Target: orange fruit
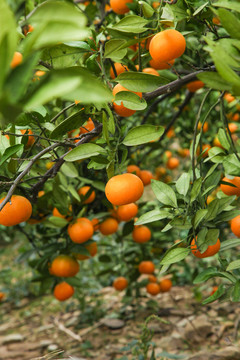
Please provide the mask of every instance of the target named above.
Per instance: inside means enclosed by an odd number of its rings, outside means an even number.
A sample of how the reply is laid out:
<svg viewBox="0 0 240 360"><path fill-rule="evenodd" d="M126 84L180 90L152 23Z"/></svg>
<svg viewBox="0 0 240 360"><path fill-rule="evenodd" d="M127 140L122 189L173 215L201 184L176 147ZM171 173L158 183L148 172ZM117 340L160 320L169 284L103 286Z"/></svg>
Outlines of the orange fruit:
<svg viewBox="0 0 240 360"><path fill-rule="evenodd" d="M117 216L120 221L129 221L134 218L137 214L138 210L138 206L134 203L129 203L131 204L122 205L118 207L117 212Z"/></svg>
<svg viewBox="0 0 240 360"><path fill-rule="evenodd" d="M172 281L169 279L162 279L159 283L161 293L162 292L167 292L171 289L172 285Z"/></svg>
<svg viewBox="0 0 240 360"><path fill-rule="evenodd" d="M10 200L3 208L0 212L0 224L6 226L13 226L26 221L31 217L32 211L32 206L29 200L26 198L22 196L17 195L13 195ZM0 200L0 204L2 203L5 198L5 197Z"/></svg>
<svg viewBox="0 0 240 360"><path fill-rule="evenodd" d="M80 134L87 133L95 129L95 126L91 118L89 118L85 124L81 127L80 128ZM78 134L77 136L79 136Z"/></svg>
<svg viewBox="0 0 240 360"><path fill-rule="evenodd" d="M4 299L5 295L5 293L1 292L0 293L0 301L2 301Z"/></svg>
<svg viewBox="0 0 240 360"><path fill-rule="evenodd" d="M97 247L97 243L95 242L92 243L84 247L89 251L90 255L75 254L73 255L75 256L77 260L85 260L91 258L89 257L94 257L97 253L98 249Z"/></svg>
<svg viewBox="0 0 240 360"><path fill-rule="evenodd" d="M161 167L157 167L155 171L156 174L158 178L160 178L164 175L166 174L166 169L164 167L160 166Z"/></svg>
<svg viewBox="0 0 240 360"><path fill-rule="evenodd" d="M132 0L110 0L110 5L113 11L117 14L122 15L130 11L129 6L128 8L127 3L131 3L134 1Z"/></svg>
<svg viewBox="0 0 240 360"><path fill-rule="evenodd" d="M154 177L152 173L153 172L151 172L147 170L141 170L140 173L140 178L142 181L144 186L146 186L150 184L151 183L151 179L155 178Z"/></svg>
<svg viewBox="0 0 240 360"><path fill-rule="evenodd" d="M116 69L117 76L126 71L129 71L129 68L125 65L120 64L122 63L114 63L115 71ZM110 75L111 79L115 79L115 75L112 66L110 69Z"/></svg>
<svg viewBox="0 0 240 360"><path fill-rule="evenodd" d="M138 268L140 273L145 274L152 274L154 272L155 268L155 267L152 261L143 261L139 264Z"/></svg>
<svg viewBox="0 0 240 360"><path fill-rule="evenodd" d="M217 242L213 245L209 245L206 251L202 253L197 249L197 243L196 245L195 240L194 237L191 243L191 250L194 256L199 258L203 258L210 257L214 255L219 251L221 244L219 239L217 239Z"/></svg>
<svg viewBox="0 0 240 360"><path fill-rule="evenodd" d="M116 232L117 232L118 228L118 221L114 218L108 218L102 222L99 226L99 231L104 235L110 235Z"/></svg>
<svg viewBox="0 0 240 360"><path fill-rule="evenodd" d="M167 168L172 170L173 169L177 168L179 165L179 159L174 157L170 157L172 158L169 158L166 164L166 166Z"/></svg>
<svg viewBox="0 0 240 360"><path fill-rule="evenodd" d="M238 131L238 125L234 123L229 123L229 129L231 133L236 133L234 132Z"/></svg>
<svg viewBox="0 0 240 360"><path fill-rule="evenodd" d="M85 197L88 192L89 191L91 187L89 186L84 186L78 189L78 193L80 196L81 197ZM83 204L87 204L91 203L95 200L96 194L94 190L93 190L84 201Z"/></svg>
<svg viewBox="0 0 240 360"><path fill-rule="evenodd" d="M142 225L136 226L138 225L134 226L134 229L132 233L133 240L137 243L145 243L149 241L150 241L151 237L151 232L149 228L146 226Z"/></svg>
<svg viewBox="0 0 240 360"><path fill-rule="evenodd" d="M234 177L233 179L229 179L226 177L225 177L221 180L223 181L235 185L234 187L232 186L227 185L223 184L220 184L220 188L224 194L229 195L227 196L235 195L239 196L240 194L240 177Z"/></svg>
<svg viewBox="0 0 240 360"><path fill-rule="evenodd" d="M26 146L27 147L28 147L32 146L35 141L34 137L33 136L29 136L28 139ZM24 129L22 130L20 130L22 134L25 134L27 130L29 132L27 133L31 135L33 134L32 130L28 129L29 130Z"/></svg>
<svg viewBox="0 0 240 360"><path fill-rule="evenodd" d="M15 52L12 60L10 66L12 69L16 67L22 63L23 57L21 53L19 52Z"/></svg>
<svg viewBox="0 0 240 360"><path fill-rule="evenodd" d="M92 223L89 219L85 218L78 218L76 222L68 226L68 233L72 241L80 244L85 242L91 238L94 232L94 228Z"/></svg>
<svg viewBox="0 0 240 360"><path fill-rule="evenodd" d="M71 277L75 276L78 272L80 267L76 259L70 256L66 255L58 255L53 261L50 267L52 274L59 277Z"/></svg>
<svg viewBox="0 0 240 360"><path fill-rule="evenodd" d="M172 152L168 150L166 150L165 153L164 153L167 158L168 159L172 157Z"/></svg>
<svg viewBox="0 0 240 360"><path fill-rule="evenodd" d="M190 154L190 150L188 149L179 149L178 152L179 155L184 158L189 156Z"/></svg>
<svg viewBox="0 0 240 360"><path fill-rule="evenodd" d="M198 124L198 128L199 132L201 129L201 127L204 134L205 133L208 131L209 127L208 123L206 121L203 126L204 127L202 127L202 123L200 121Z"/></svg>
<svg viewBox="0 0 240 360"><path fill-rule="evenodd" d="M144 73L151 74L151 75L160 76L158 72L153 68L151 67L147 67L149 68L145 68L141 71Z"/></svg>
<svg viewBox="0 0 240 360"><path fill-rule="evenodd" d="M113 103L113 107L115 112L119 115L123 117L127 117L133 115L136 111L137 110L133 110L126 108L123 104L123 102L122 101L120 105L117 105L114 101ZM123 85L118 84L113 88L113 92L112 92L114 96L119 92L124 91L129 91L136 94L141 98L142 98L142 93L140 92L134 92L127 89L122 86Z"/></svg>
<svg viewBox="0 0 240 360"><path fill-rule="evenodd" d="M237 113L235 113L232 118L232 120L238 122L240 118L240 115Z"/></svg>
<svg viewBox="0 0 240 360"><path fill-rule="evenodd" d="M167 133L168 134L166 134L168 138L173 138L175 135L174 128L170 128Z"/></svg>
<svg viewBox="0 0 240 360"><path fill-rule="evenodd" d="M124 205L135 202L142 196L144 190L144 186L140 178L134 174L128 173L124 173L126 174L117 175L111 178L106 185L105 189L105 193L108 200L114 205Z"/></svg>
<svg viewBox="0 0 240 360"><path fill-rule="evenodd" d="M186 46L186 42L184 37L181 33L176 30L172 29L167 29L155 35L152 39L150 43L149 50L151 57L155 60L161 62L168 62L179 57L184 53Z"/></svg>
<svg viewBox="0 0 240 360"><path fill-rule="evenodd" d="M152 5L153 8L155 9L160 6L160 2L153 2Z"/></svg>
<svg viewBox="0 0 240 360"><path fill-rule="evenodd" d="M150 66L156 70L160 70L169 69L173 66L175 61L174 59L167 62L162 62L157 60L151 59L149 62Z"/></svg>
<svg viewBox="0 0 240 360"><path fill-rule="evenodd" d="M233 102L235 99L235 97L229 93L225 93L223 97L224 97L225 100L229 103Z"/></svg>
<svg viewBox="0 0 240 360"><path fill-rule="evenodd" d="M161 290L159 284L158 284L154 282L153 283L149 282L151 283L147 284L146 289L148 293L154 296L158 294L158 292L159 294Z"/></svg>
<svg viewBox="0 0 240 360"><path fill-rule="evenodd" d="M214 286L211 293L209 294L212 295L218 290L218 286Z"/></svg>
<svg viewBox="0 0 240 360"><path fill-rule="evenodd" d="M219 140L217 136L216 136L213 141L213 145L217 147L219 147L223 149L223 147Z"/></svg>
<svg viewBox="0 0 240 360"><path fill-rule="evenodd" d="M74 288L66 282L62 282L58 284L57 284L54 289L54 295L56 299L60 301L64 301L68 299L73 296L74 292Z"/></svg>
<svg viewBox="0 0 240 360"><path fill-rule="evenodd" d="M93 218L91 221L91 222L93 226L95 231L99 229L99 220L97 218Z"/></svg>
<svg viewBox="0 0 240 360"><path fill-rule="evenodd" d="M208 152L211 148L212 147L208 144L204 144L203 146L202 144L202 153L205 149L206 150L203 154L202 156L205 158L208 156ZM200 149L198 146L196 153L199 157L200 154Z"/></svg>
<svg viewBox="0 0 240 360"><path fill-rule="evenodd" d="M45 193L43 190L38 192L38 197L42 197Z"/></svg>
<svg viewBox="0 0 240 360"><path fill-rule="evenodd" d="M191 92L195 92L201 88L204 87L205 84L201 81L199 80L195 80L197 81L193 81L189 83L186 85L187 89Z"/></svg>
<svg viewBox="0 0 240 360"><path fill-rule="evenodd" d="M239 238L240 236L240 215L238 215L238 216L232 219L231 222L231 230L234 234L236 236Z"/></svg>
<svg viewBox="0 0 240 360"><path fill-rule="evenodd" d="M217 17L213 17L212 21L215 25L219 25L220 23L220 19Z"/></svg>
<svg viewBox="0 0 240 360"><path fill-rule="evenodd" d="M53 216L61 218L65 218L66 216L67 215L62 215L56 207L54 207L53 212Z"/></svg>
<svg viewBox="0 0 240 360"><path fill-rule="evenodd" d="M136 175L140 177L140 175L141 171L139 167L135 165L128 165L127 168L127 172L130 173L136 174Z"/></svg>
<svg viewBox="0 0 240 360"><path fill-rule="evenodd" d="M128 280L124 277L119 277L115 279L113 283L113 287L118 291L121 291L125 289L128 285Z"/></svg>
<svg viewBox="0 0 240 360"><path fill-rule="evenodd" d="M148 278L149 282L152 283L156 283L157 282L157 278L153 275L149 275Z"/></svg>

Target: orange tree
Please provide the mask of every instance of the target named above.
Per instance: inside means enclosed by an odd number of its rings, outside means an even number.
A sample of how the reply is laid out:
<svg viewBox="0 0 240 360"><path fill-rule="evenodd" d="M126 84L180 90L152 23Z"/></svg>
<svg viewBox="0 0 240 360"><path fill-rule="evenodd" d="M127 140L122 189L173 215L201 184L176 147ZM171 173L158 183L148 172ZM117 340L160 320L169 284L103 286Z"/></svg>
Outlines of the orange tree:
<svg viewBox="0 0 240 360"><path fill-rule="evenodd" d="M193 263L196 284L215 276L223 279L217 291L207 299L206 303L219 298L239 301L239 273L240 261L233 250L240 244L239 238L232 238L228 221L235 219L231 230L238 237L240 181L240 166L238 134L240 82L239 72L240 26L239 1L194 1L179 0L154 2L150 1L62 1L58 0L18 2L3 0L0 5L1 28L0 33L0 106L1 134L0 138L1 188L0 219L2 237L10 239L14 231L22 232L31 243L24 255L34 270L34 280L42 283L42 289L52 288L57 299L64 300L73 295L75 287L82 288L82 261L97 255L97 270L95 275L103 285L119 277L123 283L115 289L139 293L139 287L156 283L153 272L173 272L178 280L174 266L178 266L190 257L205 258L218 254L210 264L200 259ZM147 286L149 293L154 295L161 291L168 291L173 283L162 279L159 284ZM152 274L147 281L138 282L139 273Z"/></svg>

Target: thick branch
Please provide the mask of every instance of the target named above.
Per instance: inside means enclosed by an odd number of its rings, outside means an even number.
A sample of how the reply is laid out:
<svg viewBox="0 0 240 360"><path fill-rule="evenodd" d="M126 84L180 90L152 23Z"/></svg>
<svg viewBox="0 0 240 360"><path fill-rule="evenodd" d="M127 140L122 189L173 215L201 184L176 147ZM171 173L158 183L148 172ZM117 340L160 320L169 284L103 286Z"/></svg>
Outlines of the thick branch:
<svg viewBox="0 0 240 360"><path fill-rule="evenodd" d="M193 73L189 74L184 77L180 79L178 79L172 82L162 86L155 90L151 92L145 93L143 97L147 100L149 100L155 98L160 95L167 93L171 93L179 89L183 86L192 81L197 79L197 75L207 71L214 71L216 70L215 66L211 66L211 67L197 71Z"/></svg>

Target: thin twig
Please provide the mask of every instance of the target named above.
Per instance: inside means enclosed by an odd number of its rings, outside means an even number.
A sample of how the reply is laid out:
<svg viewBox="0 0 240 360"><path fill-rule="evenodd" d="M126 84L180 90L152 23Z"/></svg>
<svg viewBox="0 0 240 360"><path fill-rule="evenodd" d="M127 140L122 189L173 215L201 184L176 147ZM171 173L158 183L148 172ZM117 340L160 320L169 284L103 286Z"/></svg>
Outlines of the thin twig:
<svg viewBox="0 0 240 360"><path fill-rule="evenodd" d="M50 120L50 123L54 123L57 118L59 117L66 111L77 104L74 103L72 103L63 109Z"/></svg>

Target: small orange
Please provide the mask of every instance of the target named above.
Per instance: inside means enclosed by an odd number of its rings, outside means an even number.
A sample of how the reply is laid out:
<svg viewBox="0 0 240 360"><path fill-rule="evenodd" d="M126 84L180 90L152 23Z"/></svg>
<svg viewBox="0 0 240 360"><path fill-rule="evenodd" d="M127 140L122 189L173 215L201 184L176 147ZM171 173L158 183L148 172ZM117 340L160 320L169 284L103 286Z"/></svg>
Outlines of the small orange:
<svg viewBox="0 0 240 360"><path fill-rule="evenodd" d="M179 159L174 157L170 157L172 158L169 158L166 164L166 166L167 168L172 170L173 169L177 168L179 165Z"/></svg>
<svg viewBox="0 0 240 360"><path fill-rule="evenodd" d="M190 150L188 149L179 149L178 152L179 155L184 158L190 156Z"/></svg>
<svg viewBox="0 0 240 360"><path fill-rule="evenodd" d="M95 200L96 194L94 190L89 194L88 194L87 198L84 200L83 204L87 204L91 203ZM91 188L90 186L84 186L78 189L78 193L80 196L81 197L85 197L88 192Z"/></svg>
<svg viewBox="0 0 240 360"><path fill-rule="evenodd" d="M202 144L202 153L203 151L205 152L201 155L205 158L208 156L208 152L211 148L212 147L208 144L204 144L203 146ZM200 148L198 147L196 153L198 157L200 154Z"/></svg>
<svg viewBox="0 0 240 360"><path fill-rule="evenodd" d="M134 174L128 173L124 173L126 174L117 175L111 178L106 185L105 189L105 193L108 200L114 205L124 205L135 202L140 199L142 195L144 190L144 186L140 178Z"/></svg>
<svg viewBox="0 0 240 360"><path fill-rule="evenodd" d="M219 147L223 149L223 147L219 140L217 136L216 136L213 141L213 145L217 147Z"/></svg>
<svg viewBox="0 0 240 360"><path fill-rule="evenodd" d="M32 213L32 206L29 200L26 198L22 196L17 195L13 195L10 200L3 208L0 212L0 224L6 226L12 226L17 225L28 220L31 217ZM4 201L5 197L0 200L0 204Z"/></svg>
<svg viewBox="0 0 240 360"><path fill-rule="evenodd" d="M0 293L0 301L2 301L5 297L5 293L1 292Z"/></svg>
<svg viewBox="0 0 240 360"><path fill-rule="evenodd" d="M104 235L110 235L116 232L117 232L118 228L118 221L116 219L112 218L108 218L102 222L99 226L99 231Z"/></svg>
<svg viewBox="0 0 240 360"><path fill-rule="evenodd" d="M161 178L162 176L166 175L166 169L164 167L160 166L161 167L157 167L155 171L157 178Z"/></svg>
<svg viewBox="0 0 240 360"><path fill-rule="evenodd" d="M69 213L66 215L64 215L61 213L59 211L55 206L53 210L53 211L52 215L53 213L53 216L65 219L72 211L72 207L70 204L69 209Z"/></svg>
<svg viewBox="0 0 240 360"><path fill-rule="evenodd" d="M92 243L84 247L89 251L90 255L75 254L73 255L75 256L77 260L85 260L91 258L89 257L94 257L97 253L98 249L97 247L97 243L95 242Z"/></svg>
<svg viewBox="0 0 240 360"><path fill-rule="evenodd" d="M129 109L123 105L123 103L122 101L120 105L117 105L114 101L113 103L113 107L115 112L119 115L123 117L127 117L132 115L137 111ZM118 84L113 88L113 92L112 92L114 96L119 92L124 91L128 91L134 93L140 97L141 98L142 98L142 94L141 92L137 92L131 91L123 87L122 85Z"/></svg>
<svg viewBox="0 0 240 360"><path fill-rule="evenodd" d="M113 287L118 291L121 291L125 289L128 285L128 280L124 277L119 277L115 279L113 283Z"/></svg>
<svg viewBox="0 0 240 360"><path fill-rule="evenodd" d="M149 282L152 283L156 283L157 281L157 280L156 276L152 275L149 275L148 278Z"/></svg>
<svg viewBox="0 0 240 360"><path fill-rule="evenodd" d="M120 64L122 63L114 63L115 71L116 69L117 76L126 71L129 71L129 68L125 65ZM115 79L115 75L112 66L110 69L110 75L111 79Z"/></svg>
<svg viewBox="0 0 240 360"><path fill-rule="evenodd" d="M175 132L173 127L169 129L166 135L168 138L173 138L175 136Z"/></svg>
<svg viewBox="0 0 240 360"><path fill-rule="evenodd" d="M231 230L234 234L236 236L239 238L240 236L240 215L238 215L238 216L232 219L231 222Z"/></svg>
<svg viewBox="0 0 240 360"><path fill-rule="evenodd" d="M127 172L130 173L136 174L136 175L140 177L140 175L141 171L139 167L135 165L128 165L127 168Z"/></svg>
<svg viewBox="0 0 240 360"><path fill-rule="evenodd" d="M43 190L38 192L38 196L39 198L45 195L45 192Z"/></svg>
<svg viewBox="0 0 240 360"><path fill-rule="evenodd" d="M78 272L80 267L76 259L70 256L66 255L58 255L53 261L50 267L51 270L54 275L60 277L71 277L75 276Z"/></svg>
<svg viewBox="0 0 240 360"><path fill-rule="evenodd" d="M212 295L218 290L218 286L214 286L212 289L212 292L209 294Z"/></svg>
<svg viewBox="0 0 240 360"><path fill-rule="evenodd" d="M229 123L229 129L231 133L236 133L234 132L238 131L238 125L234 123Z"/></svg>
<svg viewBox="0 0 240 360"><path fill-rule="evenodd" d="M95 231L97 231L99 228L99 219L95 218L94 217L91 221L91 222L93 226Z"/></svg>
<svg viewBox="0 0 240 360"><path fill-rule="evenodd" d="M152 173L153 172L151 172L147 170L141 170L140 173L140 178L142 181L144 186L146 186L150 184L151 183L151 179L155 178L154 177Z"/></svg>
<svg viewBox="0 0 240 360"><path fill-rule="evenodd" d="M169 279L162 279L159 283L161 292L167 292L171 289L172 285L172 281Z"/></svg>
<svg viewBox="0 0 240 360"><path fill-rule="evenodd" d="M195 80L197 81L193 81L189 83L186 85L187 89L191 92L195 92L203 87L204 87L205 84L201 81L199 80Z"/></svg>
<svg viewBox="0 0 240 360"><path fill-rule="evenodd" d="M160 76L160 74L153 68L151 67L147 67L149 68L145 68L141 71L144 73L151 74L151 75Z"/></svg>
<svg viewBox="0 0 240 360"><path fill-rule="evenodd" d="M132 0L110 0L110 5L113 11L117 14L122 15L129 12L130 10L128 6L127 5L128 3L132 3L134 1Z"/></svg>
<svg viewBox="0 0 240 360"><path fill-rule="evenodd" d="M240 115L237 113L235 113L232 118L232 120L238 122L240 118Z"/></svg>
<svg viewBox="0 0 240 360"><path fill-rule="evenodd" d="M80 128L80 134L86 133L90 132L95 129L95 126L91 118L89 118L85 124L81 127Z"/></svg>
<svg viewBox="0 0 240 360"><path fill-rule="evenodd" d="M34 136L28 136L28 140L26 146L27 148L31 146L32 146L35 141ZM31 135L33 134L32 130L28 129L29 130L24 129L22 130L20 130L22 134L25 134L27 130L28 132L28 134Z"/></svg>
<svg viewBox="0 0 240 360"><path fill-rule="evenodd" d="M129 203L131 204L122 205L118 207L117 212L118 219L121 221L129 221L134 218L137 214L138 210L138 206L134 203Z"/></svg>
<svg viewBox="0 0 240 360"><path fill-rule="evenodd" d="M212 24L219 25L220 23L220 19L217 17L213 17L212 21L214 23Z"/></svg>
<svg viewBox="0 0 240 360"><path fill-rule="evenodd" d="M155 267L152 261L143 261L139 264L138 268L139 272L143 274L152 274L154 272L155 268Z"/></svg>
<svg viewBox="0 0 240 360"><path fill-rule="evenodd" d="M18 66L22 63L23 57L21 53L19 52L15 52L12 60L10 66L12 69Z"/></svg>
<svg viewBox="0 0 240 360"><path fill-rule="evenodd" d="M153 2L152 5L153 8L155 9L159 7L160 6L160 2Z"/></svg>
<svg viewBox="0 0 240 360"><path fill-rule="evenodd" d="M208 131L209 127L208 122L205 122L203 126L202 127L202 123L200 121L198 124L198 128L199 132L202 128L203 133L206 133Z"/></svg>
<svg viewBox="0 0 240 360"><path fill-rule="evenodd" d="M89 219L85 218L78 218L76 222L68 226L68 233L72 241L80 244L85 242L91 238L94 232L94 228L92 223Z"/></svg>
<svg viewBox="0 0 240 360"><path fill-rule="evenodd" d="M147 284L146 289L148 293L154 296L160 293L161 290L159 284L158 284L154 282L153 283L149 282L151 283Z"/></svg>
<svg viewBox="0 0 240 360"><path fill-rule="evenodd" d="M235 177L232 179L230 179L226 177L225 177L221 180L223 181L234 185L236 186L231 186L223 184L220 185L220 189L221 189L223 193L229 196L234 195L240 196L240 177Z"/></svg>
<svg viewBox="0 0 240 360"><path fill-rule="evenodd" d="M166 157L168 159L172 157L172 152L168 150L166 150L164 154Z"/></svg>
<svg viewBox="0 0 240 360"><path fill-rule="evenodd" d="M149 241L150 241L151 237L151 231L148 227L143 225L138 225L140 226L134 226L134 229L132 233L133 240L137 243L145 243Z"/></svg>
<svg viewBox="0 0 240 360"><path fill-rule="evenodd" d="M174 59L167 62L162 62L152 59L149 62L150 66L156 70L160 70L169 69L173 66L175 61Z"/></svg>
<svg viewBox="0 0 240 360"><path fill-rule="evenodd" d="M209 245L206 251L202 253L198 250L197 245L195 242L195 238L194 237L191 243L191 251L195 257L202 258L210 257L216 254L220 249L221 244L219 239L217 239L217 242L213 245Z"/></svg>
<svg viewBox="0 0 240 360"><path fill-rule="evenodd" d="M225 95L223 96L225 100L229 103L233 102L235 99L235 97L229 93L225 93Z"/></svg>
<svg viewBox="0 0 240 360"><path fill-rule="evenodd" d="M57 284L54 289L54 295L56 299L60 301L64 301L68 299L73 296L74 292L74 288L66 282L62 282L58 284Z"/></svg>

